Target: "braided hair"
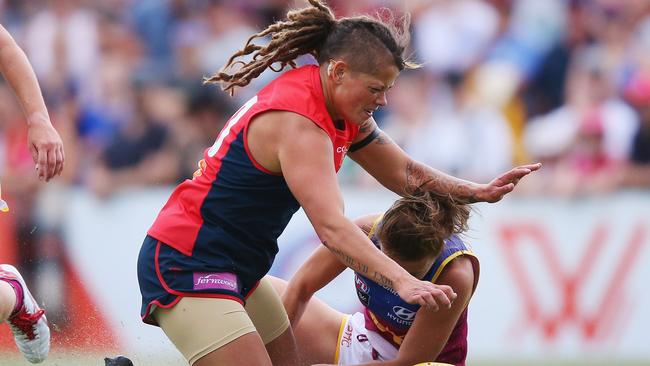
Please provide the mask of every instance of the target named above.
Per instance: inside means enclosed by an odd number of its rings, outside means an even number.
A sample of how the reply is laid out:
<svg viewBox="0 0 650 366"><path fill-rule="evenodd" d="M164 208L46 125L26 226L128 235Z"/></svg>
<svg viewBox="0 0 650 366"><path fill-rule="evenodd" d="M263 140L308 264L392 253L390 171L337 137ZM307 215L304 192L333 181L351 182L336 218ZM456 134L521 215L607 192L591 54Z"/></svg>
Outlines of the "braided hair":
<svg viewBox="0 0 650 366"><path fill-rule="evenodd" d="M383 10L385 20L381 18L382 14L377 17L361 16L342 18L337 20L332 11L322 0L308 0L311 6L287 12L287 20L274 23L249 38L243 48L232 55L224 67L213 75L205 79L205 83L220 83L223 90L233 94L236 87L244 87L268 68L278 73L287 66L296 67L295 61L300 55L312 54L320 65L334 58L344 58L354 70L369 73L373 73L381 66L386 54L390 55L393 63L399 70L416 68L420 66L405 59L403 54L410 40L409 32L410 18L408 14L398 20L388 9ZM265 46L256 44L252 41L270 35L271 41ZM252 55L252 59L248 61L235 60L246 55ZM229 70L236 65L241 65L237 70ZM274 67L277 62L279 66Z"/></svg>

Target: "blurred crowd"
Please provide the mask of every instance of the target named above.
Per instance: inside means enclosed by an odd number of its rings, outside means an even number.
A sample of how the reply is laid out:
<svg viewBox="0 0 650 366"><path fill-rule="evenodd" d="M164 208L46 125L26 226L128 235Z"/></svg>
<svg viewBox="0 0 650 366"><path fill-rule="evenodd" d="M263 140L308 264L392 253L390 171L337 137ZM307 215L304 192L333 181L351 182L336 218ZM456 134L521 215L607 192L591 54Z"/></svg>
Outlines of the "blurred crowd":
<svg viewBox="0 0 650 366"><path fill-rule="evenodd" d="M414 158L456 176L484 183L518 163L541 161L545 168L519 185L515 193L570 198L611 192L623 188L650 189L650 0L329 0L338 17L374 12L383 7L412 14L412 57L424 67L403 73L388 96L389 106L375 115L381 127ZM304 0L0 0L0 21L24 49L38 76L52 121L64 140L66 163L64 174L46 187L37 180L30 154L26 146L26 124L8 86L0 80L0 175L4 195L12 207L12 216L0 220L0 241L11 240L20 244L38 242L17 250L18 262L31 263L30 258L39 258L39 268L57 276L61 243L61 207L67 187L84 187L103 200L125 187L171 185L190 177L204 149L212 144L220 128L240 104L276 75L269 71L231 98L216 87L202 85L203 78L217 71L250 36L283 16L289 8L304 6ZM347 164L340 175L344 184L364 187L377 184L353 164ZM56 297L58 289L43 284L41 291ZM58 301L50 301L49 314L56 314ZM314 62L310 57L302 57L300 64Z"/></svg>
<svg viewBox="0 0 650 366"><path fill-rule="evenodd" d="M650 174L644 169L649 162L650 47L650 2L643 0L387 0L329 1L340 17L373 12L382 7L413 14L412 56L424 67L404 73L389 96L389 106L376 117L381 126L412 156L441 170L467 179L485 182L516 163L539 161L545 163L543 171L518 189L521 193L570 196L607 192L626 186L650 186ZM231 98L213 86L202 86L202 79L219 69L249 36L280 18L292 7L304 6L304 0L103 0L48 0L32 1L4 0L0 2L0 20L26 52L38 76L53 122L64 138L67 156L65 176L58 182L86 187L102 198L125 186L172 184L191 176L203 149L211 144L220 128L236 108L275 75L270 71ZM37 185L24 141L24 122L5 84L0 86L0 102L0 172L7 195L30 196ZM374 184L350 164L341 177L348 184ZM308 56L301 63L313 62Z"/></svg>

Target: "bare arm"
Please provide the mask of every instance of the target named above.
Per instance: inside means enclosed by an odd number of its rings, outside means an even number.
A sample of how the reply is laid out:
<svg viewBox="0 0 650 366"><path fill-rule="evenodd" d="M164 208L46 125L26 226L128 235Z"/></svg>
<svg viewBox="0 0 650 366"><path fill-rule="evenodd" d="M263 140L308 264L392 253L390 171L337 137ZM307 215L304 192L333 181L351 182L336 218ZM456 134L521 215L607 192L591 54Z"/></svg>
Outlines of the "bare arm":
<svg viewBox="0 0 650 366"><path fill-rule="evenodd" d="M450 194L455 198L469 202L495 202L511 191L519 180L526 175L540 168L541 164L533 164L517 167L501 175L488 184L479 184L456 178L412 159L382 131L377 128L375 121L371 118L361 126L360 134L357 140L362 141L368 136L372 136L375 130L374 136L365 146L349 154L349 155L384 186L402 196L409 193L419 187L444 194Z"/></svg>
<svg viewBox="0 0 650 366"><path fill-rule="evenodd" d="M326 248L322 246L316 249L312 254L301 266L288 282L287 288L282 297L284 305L289 317L291 324L295 328L299 321L311 297L318 291L324 287L345 270L346 266L331 252ZM368 215L355 220L355 224L359 227L367 234L374 220L379 215Z"/></svg>
<svg viewBox="0 0 650 366"><path fill-rule="evenodd" d="M309 301L314 294L330 282L345 270L346 266L331 252L325 246L319 246L307 260L303 264L288 282L286 290L282 295L282 299L292 327L296 327L306 308Z"/></svg>
<svg viewBox="0 0 650 366"><path fill-rule="evenodd" d="M0 70L16 95L25 115L29 127L28 138L28 143L34 161L37 165L37 171L40 179L48 181L56 175L60 175L64 162L64 153L61 138L52 125L45 105L37 79L27 57L4 27L0 26Z"/></svg>
<svg viewBox="0 0 650 366"><path fill-rule="evenodd" d="M462 313L466 309L473 294L474 280L474 270L470 259L462 256L453 260L441 274L437 283L449 285L457 291L458 297L450 309L442 309L435 313L424 307L418 310L415 321L409 330L398 352L396 364L415 364L419 362L435 361L448 341L451 334Z"/></svg>
<svg viewBox="0 0 650 366"><path fill-rule="evenodd" d="M461 256L453 260L442 273L437 283L444 284L451 286L457 291L458 296L451 308L435 312L430 309L423 307L418 310L416 317L403 342L395 359L381 362L366 363L358 366L374 365L393 366L408 366L436 360L442 350L446 344L460 316L467 306L472 296L474 280L474 273L470 260Z"/></svg>
<svg viewBox="0 0 650 366"><path fill-rule="evenodd" d="M456 295L448 286L437 287L429 282L417 280L395 262L380 252L356 225L344 216L342 198L335 175L332 144L325 132L304 117L291 113L283 113L281 122L283 127L277 151L282 173L290 189L305 211L322 243L347 266L380 284L393 288L406 301L436 308L440 305L447 307Z"/></svg>

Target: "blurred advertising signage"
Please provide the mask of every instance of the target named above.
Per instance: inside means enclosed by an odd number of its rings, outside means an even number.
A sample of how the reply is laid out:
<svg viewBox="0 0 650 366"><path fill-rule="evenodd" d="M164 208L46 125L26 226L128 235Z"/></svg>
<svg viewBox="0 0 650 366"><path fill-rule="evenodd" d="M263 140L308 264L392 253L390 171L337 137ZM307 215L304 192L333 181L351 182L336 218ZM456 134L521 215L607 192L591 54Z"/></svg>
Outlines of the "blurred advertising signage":
<svg viewBox="0 0 650 366"><path fill-rule="evenodd" d="M647 239L647 227L641 222L631 227L626 236L616 238L612 233L611 223L600 222L591 227L582 253L572 259L570 267L564 264L561 259L563 255L562 245L553 242L544 222L510 224L504 223L499 228L497 241L500 245L507 268L514 282L523 313L523 321L517 321L518 334L529 332L539 332L545 341L555 341L561 328L575 328L583 341L588 342L610 339L617 336L617 327L621 327L626 320L626 315L620 305L632 295L629 291L630 279L634 269L643 264L639 262L641 252ZM550 296L549 292L540 291L533 284L532 277L543 275L539 273L532 273L527 265L530 259L520 253L518 246L533 245L537 250L536 261L548 270L544 272L550 274L546 280L554 290L552 296L557 296L557 307L548 307L543 305L542 298ZM583 296L588 283L595 278L598 265L611 267L610 271L599 279L598 291L586 300L587 296ZM620 246L622 250L615 254L607 254L605 250L608 245ZM589 301L593 306L589 309L585 307L585 301Z"/></svg>

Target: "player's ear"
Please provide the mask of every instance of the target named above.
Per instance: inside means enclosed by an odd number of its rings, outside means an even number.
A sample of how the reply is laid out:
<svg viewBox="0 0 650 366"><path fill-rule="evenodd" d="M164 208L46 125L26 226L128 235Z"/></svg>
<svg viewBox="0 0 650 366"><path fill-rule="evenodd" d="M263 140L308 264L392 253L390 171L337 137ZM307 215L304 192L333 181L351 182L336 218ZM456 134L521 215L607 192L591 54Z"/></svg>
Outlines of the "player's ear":
<svg viewBox="0 0 650 366"><path fill-rule="evenodd" d="M346 62L342 60L330 60L328 65L327 72L328 77L337 84L342 82L345 76L348 71L348 66Z"/></svg>

